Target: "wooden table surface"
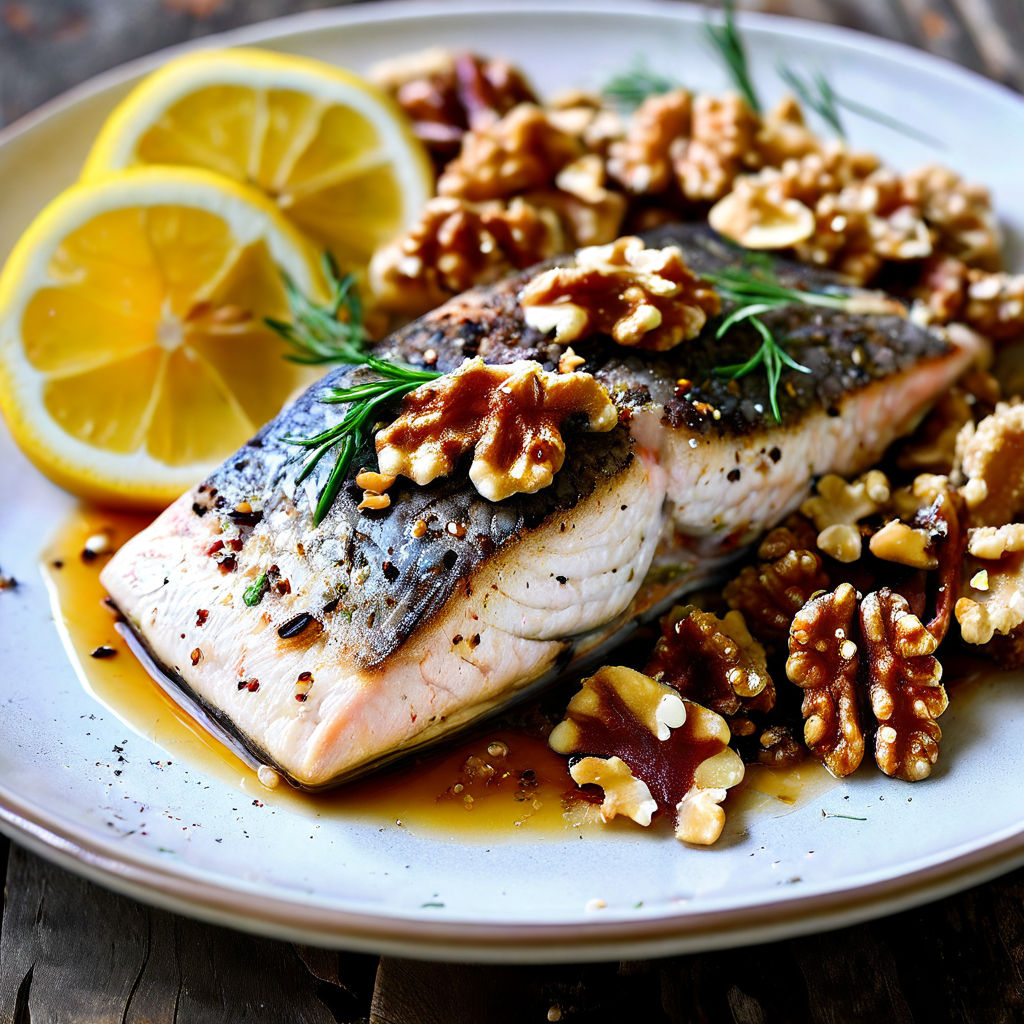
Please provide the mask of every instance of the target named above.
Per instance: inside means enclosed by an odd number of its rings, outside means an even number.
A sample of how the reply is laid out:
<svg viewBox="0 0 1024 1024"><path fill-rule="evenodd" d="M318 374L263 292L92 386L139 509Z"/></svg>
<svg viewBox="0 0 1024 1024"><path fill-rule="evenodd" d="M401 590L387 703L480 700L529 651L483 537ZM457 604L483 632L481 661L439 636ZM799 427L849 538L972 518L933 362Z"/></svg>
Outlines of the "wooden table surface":
<svg viewBox="0 0 1024 1024"><path fill-rule="evenodd" d="M0 872L6 880L0 943L0 1020L14 1024L97 1022L214 1024L280 1022L461 1022L733 1021L751 1024L774 1021L1024 1021L1024 870L920 909L840 931L761 946L654 961L524 968L443 965L328 951L258 938L195 922L107 892L0 839ZM7 123L59 92L109 67L181 40L286 13L325 6L310 0L0 0L0 124ZM1020 90L1024 88L1024 0L750 0L739 5L849 25L943 55Z"/></svg>

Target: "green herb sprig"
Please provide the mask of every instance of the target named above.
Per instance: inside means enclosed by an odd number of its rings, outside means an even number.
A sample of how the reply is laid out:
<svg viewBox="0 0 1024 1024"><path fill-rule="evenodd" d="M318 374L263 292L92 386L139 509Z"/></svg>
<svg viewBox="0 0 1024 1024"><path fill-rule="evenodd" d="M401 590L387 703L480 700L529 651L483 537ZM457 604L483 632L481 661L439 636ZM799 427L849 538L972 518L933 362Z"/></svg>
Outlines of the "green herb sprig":
<svg viewBox="0 0 1024 1024"><path fill-rule="evenodd" d="M294 349L285 357L294 362L313 365L333 363L348 364L362 364L370 353L367 346L369 337L364 326L362 304L358 293L356 275L350 274L342 276L334 259L328 252L322 258L323 272L331 293L327 304L319 305L306 297L287 274L282 274L292 318L291 322L268 318L264 321Z"/></svg>
<svg viewBox="0 0 1024 1024"><path fill-rule="evenodd" d="M312 436L282 438L286 443L309 450L309 454L296 477L296 482L301 483L310 475L325 455L334 451L334 467L319 494L313 517L314 525L320 524L333 504L356 454L367 442L377 423L383 416L385 408L423 384L442 376L440 372L424 370L367 355L361 363L381 376L377 379L345 388L330 388L319 400L325 404L345 404L350 407L340 422Z"/></svg>
<svg viewBox="0 0 1024 1024"><path fill-rule="evenodd" d="M606 99L627 110L635 109L651 96L661 95L682 87L680 82L651 70L643 57L637 56L628 70L612 77L602 89L602 94Z"/></svg>
<svg viewBox="0 0 1024 1024"><path fill-rule="evenodd" d="M844 295L809 291L788 287L763 268L725 268L704 275L704 279L713 285L723 298L735 304L737 308L721 322L716 332L716 339L720 339L736 324L748 322L761 337L761 345L752 357L744 362L713 367L714 374L733 380L740 379L763 365L768 385L770 407L776 422L782 421L778 401L778 387L785 367L804 374L813 372L792 358L761 318L763 314L787 305L800 304L839 309L845 308L848 300Z"/></svg>
<svg viewBox="0 0 1024 1024"><path fill-rule="evenodd" d="M939 148L945 148L941 140L894 117L837 93L821 71L814 71L803 77L795 69L781 62L777 67L777 72L785 83L796 95L800 101L819 115L840 138L845 139L846 134L840 111L843 109L921 142Z"/></svg>
<svg viewBox="0 0 1024 1024"><path fill-rule="evenodd" d="M345 388L330 388L319 400L325 404L344 404L350 407L339 423L311 436L284 436L285 443L307 450L308 454L296 478L297 483L304 481L328 453L333 452L335 460L330 474L319 494L313 517L314 525L320 524L333 504L356 454L366 443L388 405L394 403L419 386L442 375L438 372L419 369L372 355L368 347L369 338L363 323L363 312L354 275L341 276L333 258L327 253L323 258L323 271L330 290L330 299L321 306L304 295L286 274L284 282L293 319L289 322L268 318L265 322L294 348L286 357L293 361L313 365L333 363L368 367L380 378ZM244 597L257 603L262 596L262 583L258 580Z"/></svg>
<svg viewBox="0 0 1024 1024"><path fill-rule="evenodd" d="M736 88L744 97L751 108L757 113L761 113L762 107L751 77L747 52L741 35L736 24L733 0L725 0L723 6L724 20L720 25L707 20L704 25L705 36L720 56Z"/></svg>

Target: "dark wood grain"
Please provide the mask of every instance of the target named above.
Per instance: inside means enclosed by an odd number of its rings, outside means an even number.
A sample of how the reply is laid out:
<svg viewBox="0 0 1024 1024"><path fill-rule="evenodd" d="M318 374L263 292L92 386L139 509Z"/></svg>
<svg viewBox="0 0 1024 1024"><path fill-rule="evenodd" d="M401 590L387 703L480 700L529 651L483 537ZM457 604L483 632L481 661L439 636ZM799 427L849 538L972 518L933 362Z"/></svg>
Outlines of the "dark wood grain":
<svg viewBox="0 0 1024 1024"><path fill-rule="evenodd" d="M0 874L7 879L0 935L0 1024L78 1024L192 1022L267 1024L298 1022L466 1024L484 1022L730 1022L753 1024L772 1022L1012 1022L1024 1020L1024 871L925 907L860 926L768 945L654 961L521 968L443 965L336 952L262 939L199 923L117 896L47 863L0 838ZM329 3L302 0L0 0L0 124L7 123L77 82L128 59L203 34ZM1012 0L741 0L738 6L833 22L929 50L1019 89L1024 87L1024 1Z"/></svg>

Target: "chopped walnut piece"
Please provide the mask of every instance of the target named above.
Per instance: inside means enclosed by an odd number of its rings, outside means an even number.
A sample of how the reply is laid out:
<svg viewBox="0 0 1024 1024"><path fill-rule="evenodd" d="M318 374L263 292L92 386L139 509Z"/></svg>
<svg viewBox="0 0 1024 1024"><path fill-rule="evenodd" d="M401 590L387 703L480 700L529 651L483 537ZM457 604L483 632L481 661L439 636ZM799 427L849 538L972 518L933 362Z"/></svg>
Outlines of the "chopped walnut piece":
<svg viewBox="0 0 1024 1024"><path fill-rule="evenodd" d="M765 166L780 167L788 160L799 159L821 149L823 143L806 125L801 108L793 96L787 95L782 98L764 119L756 137L756 147Z"/></svg>
<svg viewBox="0 0 1024 1024"><path fill-rule="evenodd" d="M717 202L708 213L708 222L715 230L748 249L782 249L791 247L811 237L816 229L816 219L813 211L797 199L786 197L776 187L780 180L764 171L760 176L738 180L732 190Z"/></svg>
<svg viewBox="0 0 1024 1024"><path fill-rule="evenodd" d="M799 514L793 514L779 526L769 531L760 542L757 551L757 558L762 561L775 561L793 550L804 550L813 549L816 541L817 532L809 521Z"/></svg>
<svg viewBox="0 0 1024 1024"><path fill-rule="evenodd" d="M811 519L820 532L817 539L818 548L840 562L854 562L860 557L862 547L859 521L880 512L890 500L890 486L885 474L877 470L871 470L851 483L834 474L826 475L818 482L815 495L805 500L800 507L801 513Z"/></svg>
<svg viewBox="0 0 1024 1024"><path fill-rule="evenodd" d="M1024 510L1024 403L998 403L994 412L976 425L969 423L964 426L957 440L957 459L959 471L967 478L961 490L966 503L969 526L999 526L1016 520Z"/></svg>
<svg viewBox="0 0 1024 1024"><path fill-rule="evenodd" d="M459 155L446 168L437 183L438 194L478 201L511 197L530 190L551 185L560 170L584 154L579 140L556 126L547 112L534 104L524 103L515 107L497 122L466 134Z"/></svg>
<svg viewBox="0 0 1024 1024"><path fill-rule="evenodd" d="M694 99L692 109L691 138L677 140L672 149L674 171L680 188L686 198L696 201L714 201L722 197L731 187L737 176L746 169L759 167L760 161L756 141L761 120L738 93L726 93L721 95L701 94Z"/></svg>
<svg viewBox="0 0 1024 1024"><path fill-rule="evenodd" d="M601 761L605 767L615 758L624 763L633 779L644 783L660 811L675 816L677 839L708 846L719 838L726 818L721 804L730 788L742 780L744 772L742 760L729 746L730 732L724 718L709 710L681 698L675 690L626 667L604 667L584 682L567 707L565 719L555 727L548 740L552 748L562 754ZM630 786L623 773L613 770L613 803L618 803L619 786ZM584 777L597 773L596 765L584 770ZM624 801L636 805L635 791Z"/></svg>
<svg viewBox="0 0 1024 1024"><path fill-rule="evenodd" d="M983 590L967 585L955 605L954 614L960 626L962 638L967 644L978 645L988 644L997 635L1003 636L1016 632L1024 623L1024 553L1014 553L986 566L987 589ZM965 576L972 580L977 574L981 563L969 562Z"/></svg>
<svg viewBox="0 0 1024 1024"><path fill-rule="evenodd" d="M857 593L849 583L842 583L834 591L812 598L795 617L790 632L790 651L786 666L788 677L804 690L802 710L805 719L804 742L834 776L842 777L854 772L863 758L865 740L860 721L857 675L859 657L857 645L851 637L855 630L854 618L857 608Z"/></svg>
<svg viewBox="0 0 1024 1024"><path fill-rule="evenodd" d="M790 767L800 763L805 757L805 748L793 735L789 727L781 725L773 725L763 731L759 739L759 747L757 757L759 763L775 767Z"/></svg>
<svg viewBox="0 0 1024 1024"><path fill-rule="evenodd" d="M938 560L933 548L930 534L925 530L912 527L897 519L888 522L871 536L869 546L871 553L877 558L915 568L932 569L938 567Z"/></svg>
<svg viewBox="0 0 1024 1024"><path fill-rule="evenodd" d="M565 238L560 221L552 211L534 206L519 197L507 204L492 203L476 206L457 199L440 197L427 201L416 224L406 233L374 253L368 274L376 302L384 309L411 314L420 313L473 286L497 280L511 268L524 269L565 249Z"/></svg>
<svg viewBox="0 0 1024 1024"><path fill-rule="evenodd" d="M602 758L590 756L573 762L569 769L571 777L580 786L589 784L598 786L604 791L604 798L600 808L601 820L607 823L619 814L623 814L642 826L648 826L658 806L646 784L634 777L628 765L618 757Z"/></svg>
<svg viewBox="0 0 1024 1024"><path fill-rule="evenodd" d="M629 122L624 138L610 147L608 163L609 172L628 192L638 195L658 194L667 190L672 182L671 146L675 140L689 136L691 122L692 96L687 90L677 89L664 94L648 97L635 112Z"/></svg>
<svg viewBox="0 0 1024 1024"><path fill-rule="evenodd" d="M619 344L657 351L668 350L700 333L709 316L715 315L721 306L716 292L691 273L676 246L647 250L639 237L626 236L607 246L579 249L572 265L544 271L531 280L519 295L527 324L543 332L554 330L556 343L566 344L589 334L610 334Z"/></svg>
<svg viewBox="0 0 1024 1024"><path fill-rule="evenodd" d="M941 731L935 720L945 711L949 701L941 682L941 665L933 655L938 645L935 638L912 612L903 597L884 588L866 596L861 603L861 626L868 669L870 703L878 724L875 740L875 758L880 769L888 775L907 781L918 781L928 776L937 760Z"/></svg>
<svg viewBox="0 0 1024 1024"><path fill-rule="evenodd" d="M786 639L795 615L816 592L828 588L829 579L823 568L822 560L817 553L803 548L793 548L769 562L746 567L724 588L723 595L730 607L740 611L753 632L766 643L774 644Z"/></svg>
<svg viewBox="0 0 1024 1024"><path fill-rule="evenodd" d="M950 169L936 165L927 165L903 175L902 188L905 200L917 207L937 237L937 245L941 252L958 258L968 265L988 270L997 270L1001 261L1001 235L988 190L983 186L966 182Z"/></svg>
<svg viewBox="0 0 1024 1024"><path fill-rule="evenodd" d="M548 485L564 462L565 444L560 429L567 417L584 416L587 431L606 432L616 425L618 416L605 388L587 373L550 374L533 361L522 361L500 366L488 366L478 357L464 362L458 369L407 394L397 419L375 435L380 472L388 476L405 475L421 485L453 471L456 461L471 449L475 452L468 476L481 494L495 502L516 493L532 493Z"/></svg>
<svg viewBox="0 0 1024 1024"><path fill-rule="evenodd" d="M1006 341L1024 336L1024 274L1012 274L1004 272L990 273L971 269L968 273L968 280L963 318L970 326L993 341Z"/></svg>
<svg viewBox="0 0 1024 1024"><path fill-rule="evenodd" d="M438 162L445 162L456 154L463 135L468 129L481 129L493 123L519 103L535 101L536 97L521 72L505 61L486 58L470 53L433 49L378 63L371 69L370 78L395 99L412 121L414 132L424 143Z"/></svg>
<svg viewBox="0 0 1024 1024"><path fill-rule="evenodd" d="M970 554L980 559L991 560L999 559L1008 553L1024 551L1024 524L1012 523L997 527L980 527L969 530L967 550Z"/></svg>
<svg viewBox="0 0 1024 1024"><path fill-rule="evenodd" d="M742 710L770 710L775 701L775 688L767 669L765 649L751 636L739 612L731 611L721 618L692 606L676 607L661 620L662 633L644 670L645 674L674 687L686 698L728 717Z"/></svg>
<svg viewBox="0 0 1024 1024"><path fill-rule="evenodd" d="M606 156L611 146L625 135L626 126L619 112L605 103L601 97L578 90L572 90L555 96L544 105L551 123L566 133L579 139L586 152Z"/></svg>

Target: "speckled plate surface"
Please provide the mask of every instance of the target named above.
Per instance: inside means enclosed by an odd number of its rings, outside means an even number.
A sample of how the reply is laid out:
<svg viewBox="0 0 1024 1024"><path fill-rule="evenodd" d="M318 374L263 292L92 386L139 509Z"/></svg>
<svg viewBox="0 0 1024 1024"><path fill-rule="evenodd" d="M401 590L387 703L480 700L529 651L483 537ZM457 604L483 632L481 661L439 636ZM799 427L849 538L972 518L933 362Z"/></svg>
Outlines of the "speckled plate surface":
<svg viewBox="0 0 1024 1024"><path fill-rule="evenodd" d="M0 564L22 583L0 597L0 828L46 857L140 899L216 921L285 938L424 957L524 961L650 956L776 938L880 915L966 887L1024 862L1024 816L1018 780L1024 773L1024 687L994 676L955 690L943 723L944 755L933 778L912 788L866 770L784 814L767 811L732 814L722 841L711 850L686 849L667 835L617 829L606 837L480 837L480 842L416 834L391 822L313 816L260 800L220 775L206 775L133 731L82 686L61 647L36 560L47 538L72 508L72 501L32 470L0 426ZM680 5L551 3L367 5L290 18L202 42L206 45L246 42L316 56L360 70L379 59L430 45L466 46L506 56L525 67L543 93L569 86L595 87L643 53L654 67L697 87L723 88L725 76L701 40L699 11ZM882 152L897 167L939 159L992 187L1012 244L1024 237L1024 181L1007 143L1024 138L1024 100L969 73L908 49L828 27L764 17L744 21L756 76L768 98L782 90L773 70L780 55L800 66L826 68L838 90L918 124L944 143L940 150L851 117L852 142ZM46 199L74 178L98 124L132 81L163 59L158 55L101 77L47 106L0 137L0 257ZM132 768L117 775L113 746L125 747Z"/></svg>

